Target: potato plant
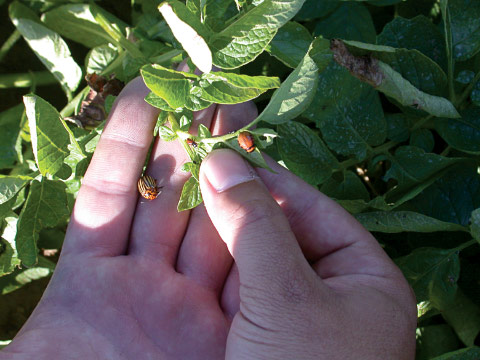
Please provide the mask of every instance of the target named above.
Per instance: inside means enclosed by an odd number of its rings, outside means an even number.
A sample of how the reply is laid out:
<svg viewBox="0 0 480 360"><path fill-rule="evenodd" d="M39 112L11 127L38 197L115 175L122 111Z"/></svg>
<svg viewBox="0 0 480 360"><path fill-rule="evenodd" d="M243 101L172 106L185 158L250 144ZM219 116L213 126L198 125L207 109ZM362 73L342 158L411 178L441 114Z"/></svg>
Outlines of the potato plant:
<svg viewBox="0 0 480 360"><path fill-rule="evenodd" d="M0 303L27 283L52 275L77 192L114 101L124 84L140 75L151 92L144 100L161 111L154 131L161 141L180 141L190 160L181 168L191 174L178 201L178 211L188 211L203 202L197 180L202 159L215 148L226 147L235 150L254 166L267 168L265 153L343 206L374 235L404 273L415 292L418 304L417 359L479 359L480 353L476 340L480 331L480 174L480 2L465 0L371 0L357 1L323 0L134 0L120 11L107 11L112 2L83 2L79 0L21 0L0 2L15 27L0 49L0 62L9 63L9 51L20 43L25 47L25 57L37 56L46 70L0 74L0 88L25 88L23 99L2 108L0 123ZM260 112L254 121L233 133L215 137L202 125L195 136L188 132L195 112L215 104L235 104L254 100ZM42 86L61 89L66 96L54 105L35 91ZM238 135L255 143L243 147ZM177 70L183 60L186 71Z"/></svg>

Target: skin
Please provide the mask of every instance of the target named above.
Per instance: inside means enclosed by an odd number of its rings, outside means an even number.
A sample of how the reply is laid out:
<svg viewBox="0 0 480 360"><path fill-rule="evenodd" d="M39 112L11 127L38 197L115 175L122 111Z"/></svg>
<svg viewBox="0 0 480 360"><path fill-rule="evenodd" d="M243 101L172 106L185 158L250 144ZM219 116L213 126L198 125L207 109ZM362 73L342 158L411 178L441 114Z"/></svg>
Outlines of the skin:
<svg viewBox="0 0 480 360"><path fill-rule="evenodd" d="M205 206L179 213L176 208L183 184L189 175L179 170L187 158L179 143L157 141L147 171L163 189L157 200L149 201L139 197L136 186L152 137L157 111L142 100L148 92L139 78L126 86L117 100L79 192L57 268L37 308L10 345L0 352L0 359L353 359L413 359L415 350L416 306L414 296L400 271L387 256L370 233L337 204L274 162L268 161L277 174L259 169L253 170L242 158L229 150L215 150L202 164L200 180ZM252 102L233 106L217 105L196 113L192 133L201 122L215 134L227 133L251 121L258 114Z"/></svg>

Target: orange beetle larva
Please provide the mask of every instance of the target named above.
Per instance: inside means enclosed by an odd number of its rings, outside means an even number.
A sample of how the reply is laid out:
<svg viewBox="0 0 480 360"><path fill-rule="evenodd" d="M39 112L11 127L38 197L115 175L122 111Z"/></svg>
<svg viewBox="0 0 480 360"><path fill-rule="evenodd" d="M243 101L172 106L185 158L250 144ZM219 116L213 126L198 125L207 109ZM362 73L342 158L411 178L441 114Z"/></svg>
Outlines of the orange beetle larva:
<svg viewBox="0 0 480 360"><path fill-rule="evenodd" d="M161 187L159 189L156 185L156 180L152 177L148 175L144 175L139 179L137 184L139 192L144 198L149 200L153 200L159 195Z"/></svg>
<svg viewBox="0 0 480 360"><path fill-rule="evenodd" d="M240 147L249 153L254 151L255 150L254 139L252 135L248 132L245 131L240 133L239 134L237 139L240 146Z"/></svg>
<svg viewBox="0 0 480 360"><path fill-rule="evenodd" d="M186 141L187 144L195 148L197 148L198 145L197 144L193 139L189 138L187 138Z"/></svg>

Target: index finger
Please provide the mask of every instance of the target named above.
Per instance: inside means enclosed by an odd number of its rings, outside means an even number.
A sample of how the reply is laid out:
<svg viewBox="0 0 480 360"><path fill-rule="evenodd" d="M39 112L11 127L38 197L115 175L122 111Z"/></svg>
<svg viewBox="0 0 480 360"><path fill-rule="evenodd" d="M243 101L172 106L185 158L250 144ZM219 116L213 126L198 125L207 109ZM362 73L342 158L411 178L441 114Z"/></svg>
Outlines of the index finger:
<svg viewBox="0 0 480 360"><path fill-rule="evenodd" d="M158 114L158 110L147 104L144 100L149 91L140 77L128 83L118 97L111 112L83 181L76 201L64 246L62 251L87 252L102 256L113 256L123 254L126 248L132 219L137 200L137 184L148 150L153 138L153 130Z"/></svg>

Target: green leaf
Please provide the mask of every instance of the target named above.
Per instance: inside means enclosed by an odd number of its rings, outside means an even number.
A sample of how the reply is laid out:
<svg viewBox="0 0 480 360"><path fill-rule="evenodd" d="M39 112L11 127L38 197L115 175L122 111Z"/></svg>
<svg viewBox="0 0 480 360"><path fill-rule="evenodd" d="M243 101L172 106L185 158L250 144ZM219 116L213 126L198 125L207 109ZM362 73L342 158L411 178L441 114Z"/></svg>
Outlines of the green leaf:
<svg viewBox="0 0 480 360"><path fill-rule="evenodd" d="M373 88L350 75L346 69L332 61L330 65L320 75L316 94L311 104L302 116L314 122L321 131L325 142L333 150L342 155L353 155L360 160L365 158L371 146L379 145L384 142L386 135L386 123L378 94Z"/></svg>
<svg viewBox="0 0 480 360"><path fill-rule="evenodd" d="M480 309L478 305L474 303L459 289L457 292L454 302L443 311L442 310L442 315L450 326L452 327L462 342L467 346L473 346L475 339L480 332Z"/></svg>
<svg viewBox="0 0 480 360"><path fill-rule="evenodd" d="M197 183L199 181L199 177L200 165L192 162L188 162L184 164L183 164L181 168L182 171L186 172L190 172L193 177L197 180Z"/></svg>
<svg viewBox="0 0 480 360"><path fill-rule="evenodd" d="M231 69L239 67L255 59L266 47L275 35L277 30L290 20L301 8L305 0L266 0L261 3L240 14L241 15L220 32L211 37L208 43L213 52L213 64L224 69Z"/></svg>
<svg viewBox="0 0 480 360"><path fill-rule="evenodd" d="M20 134L20 123L22 119L23 109L22 103L0 113L0 169L11 167L18 160L17 145L17 140Z"/></svg>
<svg viewBox="0 0 480 360"><path fill-rule="evenodd" d="M461 117L451 102L442 97L430 95L421 91L416 88L388 65L380 61L378 63L379 70L383 77L384 77L381 82L376 88L377 90L398 101L401 105L414 107L416 109L423 110L432 115L438 117L443 117L456 118Z"/></svg>
<svg viewBox="0 0 480 360"><path fill-rule="evenodd" d="M395 4L400 3L405 0L355 0L358 1L366 1L371 4L377 6L387 6Z"/></svg>
<svg viewBox="0 0 480 360"><path fill-rule="evenodd" d="M12 210L13 209L17 207L17 206L18 199L19 201L20 196L15 195L14 197L9 200L5 202L0 204L0 224L2 224L3 219L9 215ZM20 194L24 194L25 192L24 191L19 193ZM18 206L21 206L21 202L20 204L19 203Z"/></svg>
<svg viewBox="0 0 480 360"><path fill-rule="evenodd" d="M201 87L194 84L190 90L190 92L189 96L185 105L186 108L192 111L199 111L208 107L214 103L207 101L201 98L203 95L203 90Z"/></svg>
<svg viewBox="0 0 480 360"><path fill-rule="evenodd" d="M352 75L372 85L377 90L394 99L402 105L425 111L435 116L454 117L460 117L452 103L446 99L438 96L434 96L423 91L439 94L443 94L446 90L447 81L443 70L431 60L416 50L410 50L396 49L385 46L367 44L351 41L345 41L333 40L332 45L335 60L350 71ZM371 55L371 58L360 56L366 54Z"/></svg>
<svg viewBox="0 0 480 360"><path fill-rule="evenodd" d="M445 324L441 324L437 325L430 325L417 328L417 339L416 360L422 360L433 359L434 357L459 348L461 344L451 327Z"/></svg>
<svg viewBox="0 0 480 360"><path fill-rule="evenodd" d="M49 29L37 21L32 20L30 15L24 13L31 11L16 1L9 7L10 18L27 43L36 55L45 66L55 77L66 91L73 91L77 88L82 76L82 72L80 68L72 57L68 46L62 38L55 32Z"/></svg>
<svg viewBox="0 0 480 360"><path fill-rule="evenodd" d="M471 100L474 105L480 107L480 81L477 81L474 86L470 95Z"/></svg>
<svg viewBox="0 0 480 360"><path fill-rule="evenodd" d="M475 240L477 240L480 244L480 208L472 211L472 216L470 219L470 232Z"/></svg>
<svg viewBox="0 0 480 360"><path fill-rule="evenodd" d="M187 0L187 8L199 18L203 18L203 22L207 24L211 28L216 31L224 27L222 23L224 21L227 10L234 3L230 0Z"/></svg>
<svg viewBox="0 0 480 360"><path fill-rule="evenodd" d="M184 17L191 12L181 3L177 1L170 1L168 2L164 2L159 5L159 9L175 37L182 46L198 69L204 73L209 73L212 69L212 54L205 40L201 34L197 33L197 29L201 28L203 25L192 16L188 16L187 19L181 19L181 13ZM175 5L175 12L172 5ZM195 22L196 26L192 27Z"/></svg>
<svg viewBox="0 0 480 360"><path fill-rule="evenodd" d="M47 277L51 275L55 267L54 263L44 257L38 257L38 263L35 267L27 268L24 267L20 269L16 268L12 273L2 277L0 277L0 294L4 295L16 290L33 281Z"/></svg>
<svg viewBox="0 0 480 360"><path fill-rule="evenodd" d="M473 71L469 70L460 70L456 76L455 81L463 85L467 85L470 84L473 80L475 76L475 74Z"/></svg>
<svg viewBox="0 0 480 360"><path fill-rule="evenodd" d="M409 209L443 221L467 226L471 217L471 214L475 209L480 208L480 181L475 164L469 164L463 163L451 168L447 173L427 188L422 191L422 193L408 203Z"/></svg>
<svg viewBox="0 0 480 360"><path fill-rule="evenodd" d="M312 36L308 30L301 24L292 21L287 23L282 27L280 28L275 36L266 49L268 52L286 65L292 68L296 68L303 59L305 55L308 51L309 47L313 40Z"/></svg>
<svg viewBox="0 0 480 360"><path fill-rule="evenodd" d="M330 49L330 41L321 37L317 37L312 43L309 52L310 57L314 60L317 65L319 73L323 72L330 64L333 57L333 53Z"/></svg>
<svg viewBox="0 0 480 360"><path fill-rule="evenodd" d="M405 115L400 113L396 113L394 114L386 114L385 118L387 123L387 138L392 141L401 142L408 140L410 135L409 133L409 129Z"/></svg>
<svg viewBox="0 0 480 360"><path fill-rule="evenodd" d="M357 175L351 171L347 171L342 174L343 178L339 180L335 178L335 175L322 184L320 191L326 195L337 200L353 200L360 199L366 201L370 201L370 196L365 186Z"/></svg>
<svg viewBox="0 0 480 360"><path fill-rule="evenodd" d="M467 159L457 158L448 158L438 155L430 153L425 153L422 149L413 147L402 147L398 149L395 157L391 157L392 165L385 175L383 180L396 179L398 184L385 194L388 203L395 203L396 207L424 192L424 190L432 185L435 181L439 179L457 163L465 162Z"/></svg>
<svg viewBox="0 0 480 360"><path fill-rule="evenodd" d="M416 295L417 303L424 301L430 301L438 310L444 310L452 303L455 298L460 269L459 253L457 249L420 248L415 250L409 255L396 259L395 261L414 290Z"/></svg>
<svg viewBox="0 0 480 360"><path fill-rule="evenodd" d="M478 241L480 244L480 208L479 208L472 211L470 221L470 230L472 237Z"/></svg>
<svg viewBox="0 0 480 360"><path fill-rule="evenodd" d="M427 129L418 129L413 132L412 133L410 138L409 145L418 147L422 149L426 152L432 152L434 148L435 142L434 137L431 131Z"/></svg>
<svg viewBox="0 0 480 360"><path fill-rule="evenodd" d="M245 102L255 98L266 91L280 86L280 82L277 77L255 76L241 75L232 73L214 72L216 73L204 74L201 76L200 85L202 89L201 99L210 102L221 104L235 104Z"/></svg>
<svg viewBox="0 0 480 360"><path fill-rule="evenodd" d="M452 35L452 46L454 58L459 61L464 61L472 57L480 51L480 28L475 20L480 18L480 3L476 1L466 0L449 0L444 2L441 6L445 6L449 14L448 19Z"/></svg>
<svg viewBox="0 0 480 360"><path fill-rule="evenodd" d="M391 158L392 164L390 168L386 173L384 179L386 181L390 179L397 179L399 187L405 187L410 185L413 183L419 183L423 182L440 171L465 159L461 158L448 158L432 153L427 153L422 149L412 146L402 146L397 149L394 157Z"/></svg>
<svg viewBox="0 0 480 360"><path fill-rule="evenodd" d="M193 120L193 117L188 117L184 115L182 115L179 122L180 130L188 132L187 131L189 130Z"/></svg>
<svg viewBox="0 0 480 360"><path fill-rule="evenodd" d="M60 115L54 107L44 100L37 96L33 95L25 95L24 101L29 122L30 132L33 151L37 165L42 175L50 174L53 175L62 168L64 158L69 155L67 147L70 142L70 138L66 129L66 125Z"/></svg>
<svg viewBox="0 0 480 360"><path fill-rule="evenodd" d="M158 134L160 138L164 141L172 141L176 139L177 137L176 133L169 128L165 126L159 126L158 129Z"/></svg>
<svg viewBox="0 0 480 360"><path fill-rule="evenodd" d="M464 348L459 350L443 354L443 355L436 357L430 360L475 360L479 358L480 358L480 347L474 347Z"/></svg>
<svg viewBox="0 0 480 360"><path fill-rule="evenodd" d="M115 60L118 55L118 52L110 46L105 44L95 47L87 54L86 61L86 73L90 74L94 73L99 74L103 73L111 63Z"/></svg>
<svg viewBox="0 0 480 360"><path fill-rule="evenodd" d="M212 34L211 30L202 23L200 17L196 14L191 11L185 4L177 0L168 0L161 2L157 9L162 13L161 8L166 7L170 7L174 13L175 17L179 19L193 29L198 35L204 39L208 40ZM171 29L169 21L167 23Z"/></svg>
<svg viewBox="0 0 480 360"><path fill-rule="evenodd" d="M15 238L16 248L20 259L25 266L33 266L37 261L37 256L38 250L36 244L38 235L42 228L56 226L67 218L69 214L64 182L58 181L54 181L43 178L41 182L37 181L32 182L28 196L25 205L21 211L17 226L17 233Z"/></svg>
<svg viewBox="0 0 480 360"><path fill-rule="evenodd" d="M480 107L470 107L460 112L461 117L457 119L449 119L441 118L435 120L435 128L442 138L452 147L461 151L473 154L480 154Z"/></svg>
<svg viewBox="0 0 480 360"><path fill-rule="evenodd" d="M313 185L317 185L322 183L330 177L334 169L337 169L339 165L336 159L330 152L318 135L306 126L300 123L291 121L278 126L277 130L280 136L277 142L278 151L287 168L307 182Z"/></svg>
<svg viewBox="0 0 480 360"><path fill-rule="evenodd" d="M466 231L466 228L457 224L444 222L421 214L409 211L392 211L388 212L371 212L358 214L354 217L369 231L374 231L387 233L412 232L425 232L448 231Z"/></svg>
<svg viewBox="0 0 480 360"><path fill-rule="evenodd" d="M0 253L0 277L12 272L16 267L20 266L20 262L15 246L15 238L17 226L18 217L15 213L11 212L5 218L6 225L1 235L0 244L0 249L3 249Z"/></svg>
<svg viewBox="0 0 480 360"><path fill-rule="evenodd" d="M397 16L383 28L382 33L377 36L377 45L384 45L396 48L414 49L419 51L441 66L445 72L447 69L447 62L445 45L445 41L443 35L436 25L434 25L430 19L422 15L411 19L407 19ZM425 38L425 34L428 34L428 42Z"/></svg>
<svg viewBox="0 0 480 360"><path fill-rule="evenodd" d="M92 5L88 4L66 4L49 11L43 15L42 20L49 28L67 38L82 44L88 48L92 48L101 45L107 44L113 40L96 21L92 9ZM95 11L101 11L105 18L116 27L124 32L127 25L116 17L100 8L96 7Z"/></svg>
<svg viewBox="0 0 480 360"><path fill-rule="evenodd" d="M201 124L199 124L198 129L198 136L203 139L206 138L211 138L212 136L211 132L210 131L205 125Z"/></svg>
<svg viewBox="0 0 480 360"><path fill-rule="evenodd" d="M307 54L298 66L288 77L282 84L280 88L276 90L267 106L258 118L272 124L280 124L297 117L307 109L313 99L318 82L318 74L317 76L318 67L311 57Z"/></svg>
<svg viewBox="0 0 480 360"><path fill-rule="evenodd" d="M306 0L300 11L299 11L295 17L295 20L302 21L315 19L325 17L335 9L339 4L339 0L324 0L320 1L316 0Z"/></svg>
<svg viewBox="0 0 480 360"><path fill-rule="evenodd" d="M198 181L192 175L186 182L183 187L179 202L177 208L178 211L182 211L192 209L201 204L203 200L201 195L200 188Z"/></svg>
<svg viewBox="0 0 480 360"><path fill-rule="evenodd" d="M158 108L164 111L165 112L174 112L175 110L174 108L170 107L166 101L161 97L157 95L152 92L150 92L145 98L144 100L149 104L154 107Z"/></svg>
<svg viewBox="0 0 480 360"><path fill-rule="evenodd" d="M424 92L434 95L445 95L447 88L447 78L444 72L440 66L428 57L417 50L397 49L389 46L368 44L355 41L344 41L343 43L346 47L344 48L341 41L332 41L332 47L337 59L342 63L342 58L347 60L350 52L355 56L362 56L367 55L379 60L389 65L404 78L415 87ZM374 74L364 74L363 77L372 79L371 83L374 87L378 80L374 79L376 70L375 63L370 67L365 63L365 59L359 58L352 58L349 64L362 65L367 66L366 70Z"/></svg>
<svg viewBox="0 0 480 360"><path fill-rule="evenodd" d="M0 175L0 204L5 203L13 198L29 181L33 180L33 178L29 176L18 175L14 176L10 176Z"/></svg>
<svg viewBox="0 0 480 360"><path fill-rule="evenodd" d="M321 35L328 39L339 38L349 40L356 40L371 43L375 43L376 39L376 33L372 18L366 7L362 4L351 2L340 2L340 5L331 13L325 18L317 21L314 31L314 35Z"/></svg>
<svg viewBox="0 0 480 360"><path fill-rule="evenodd" d="M197 79L196 75L181 72L165 68L159 65L146 65L141 70L141 74L146 85L153 93L163 99L170 107L174 109L182 107L185 105L190 95L191 85L189 78Z"/></svg>

